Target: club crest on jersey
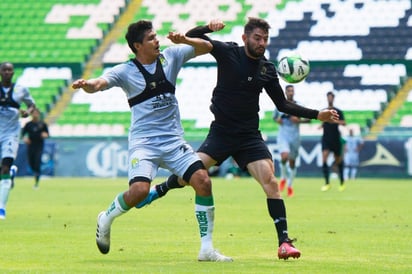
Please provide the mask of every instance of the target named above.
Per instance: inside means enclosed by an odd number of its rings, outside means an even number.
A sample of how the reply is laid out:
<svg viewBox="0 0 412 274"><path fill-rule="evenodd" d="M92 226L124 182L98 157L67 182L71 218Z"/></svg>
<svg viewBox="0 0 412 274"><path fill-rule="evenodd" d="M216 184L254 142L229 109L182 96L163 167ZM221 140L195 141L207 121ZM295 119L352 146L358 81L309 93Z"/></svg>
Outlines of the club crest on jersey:
<svg viewBox="0 0 412 274"><path fill-rule="evenodd" d="M150 82L149 85L149 87L151 90L156 89L157 85L156 82Z"/></svg>
<svg viewBox="0 0 412 274"><path fill-rule="evenodd" d="M137 167L139 163L139 159L135 158L134 157L131 161L131 164L132 168L136 168Z"/></svg>
<svg viewBox="0 0 412 274"><path fill-rule="evenodd" d="M163 55L159 55L159 59L162 65L162 66L166 66L167 65L167 61Z"/></svg>
<svg viewBox="0 0 412 274"><path fill-rule="evenodd" d="M253 77L249 76L247 79L249 82L253 80Z"/></svg>
<svg viewBox="0 0 412 274"><path fill-rule="evenodd" d="M261 75L265 75L267 72L267 68L264 66L263 65L260 73Z"/></svg>

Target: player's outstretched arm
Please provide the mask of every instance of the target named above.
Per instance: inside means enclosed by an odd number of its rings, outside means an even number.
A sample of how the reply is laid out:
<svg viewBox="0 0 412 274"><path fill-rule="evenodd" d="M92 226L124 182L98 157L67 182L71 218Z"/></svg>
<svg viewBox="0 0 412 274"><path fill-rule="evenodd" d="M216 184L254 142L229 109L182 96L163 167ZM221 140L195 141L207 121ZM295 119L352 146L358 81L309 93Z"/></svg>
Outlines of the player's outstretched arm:
<svg viewBox="0 0 412 274"><path fill-rule="evenodd" d="M326 110L319 111L317 118L319 120L323 122L336 123L340 122L339 121L339 116L336 110L332 109L324 109Z"/></svg>
<svg viewBox="0 0 412 274"><path fill-rule="evenodd" d="M94 93L101 90L105 89L107 86L107 81L102 78L94 78L96 79L91 79L87 80L83 79L79 79L73 82L72 85L73 88L76 89L82 88L85 92L90 93Z"/></svg>

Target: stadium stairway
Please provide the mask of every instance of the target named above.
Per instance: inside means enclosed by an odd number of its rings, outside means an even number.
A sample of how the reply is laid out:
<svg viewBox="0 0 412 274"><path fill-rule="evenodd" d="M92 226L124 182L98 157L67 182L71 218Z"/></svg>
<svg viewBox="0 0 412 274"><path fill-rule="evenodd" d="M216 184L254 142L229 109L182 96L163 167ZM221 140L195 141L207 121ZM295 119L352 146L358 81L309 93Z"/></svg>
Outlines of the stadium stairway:
<svg viewBox="0 0 412 274"><path fill-rule="evenodd" d="M111 44L114 43L123 32L140 8L141 4L141 0L132 0L134 1L129 1L125 9L121 14L118 19L114 24L110 31L104 37L102 42L85 65L85 68L81 77L85 79L90 78L94 70L102 68L102 62L104 53L108 50ZM57 119L64 111L70 103L74 93L77 91L71 87L71 83L70 82L62 94L61 98L56 103L50 111L49 115L45 119L46 123L51 124L55 123Z"/></svg>
<svg viewBox="0 0 412 274"><path fill-rule="evenodd" d="M412 89L412 78L408 78L408 79L405 83L399 90L396 94L394 98L389 102L387 106L382 113L377 119L375 123L372 126L369 133L366 137L366 139L376 139L379 135L389 123L391 118L401 107L408 97L409 93Z"/></svg>

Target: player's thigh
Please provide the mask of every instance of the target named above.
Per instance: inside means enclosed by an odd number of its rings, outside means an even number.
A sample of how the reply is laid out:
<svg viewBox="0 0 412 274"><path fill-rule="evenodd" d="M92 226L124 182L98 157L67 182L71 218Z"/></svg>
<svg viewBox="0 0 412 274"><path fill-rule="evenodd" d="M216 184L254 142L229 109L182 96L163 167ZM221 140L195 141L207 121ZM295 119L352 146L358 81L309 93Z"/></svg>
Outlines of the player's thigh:
<svg viewBox="0 0 412 274"><path fill-rule="evenodd" d="M149 182L153 180L157 174L158 169L160 165L160 161L162 153L161 149L155 146L145 145L140 145L138 146L134 146L129 148L129 163L128 174L129 180L138 177L143 177L149 179Z"/></svg>
<svg viewBox="0 0 412 274"><path fill-rule="evenodd" d="M278 150L280 154L281 158L281 160L286 161L290 156L290 151L289 144L286 142L280 142L282 143L278 143Z"/></svg>
<svg viewBox="0 0 412 274"><path fill-rule="evenodd" d="M289 159L292 160L296 159L298 156L300 145L300 141L294 141L290 143L290 146Z"/></svg>
<svg viewBox="0 0 412 274"><path fill-rule="evenodd" d="M274 167L272 159L263 159L248 164L248 171L252 176L261 186L267 197L268 198L280 198L279 189L277 185L275 176L274 175Z"/></svg>
<svg viewBox="0 0 412 274"><path fill-rule="evenodd" d="M182 141L172 145L174 147L168 147L162 158L162 167L166 168L174 174L182 178L187 177L185 174L191 167L193 165L197 162L202 162L198 155L194 150L189 144L182 140Z"/></svg>
<svg viewBox="0 0 412 274"><path fill-rule="evenodd" d="M17 134L10 134L10 135L3 137L1 143L1 157L4 158L11 158L15 159L16 158L19 146L19 135Z"/></svg>
<svg viewBox="0 0 412 274"><path fill-rule="evenodd" d="M270 159L262 159L250 163L247 165L247 169L251 175L253 177L262 185L271 181L274 177L274 165L272 160Z"/></svg>

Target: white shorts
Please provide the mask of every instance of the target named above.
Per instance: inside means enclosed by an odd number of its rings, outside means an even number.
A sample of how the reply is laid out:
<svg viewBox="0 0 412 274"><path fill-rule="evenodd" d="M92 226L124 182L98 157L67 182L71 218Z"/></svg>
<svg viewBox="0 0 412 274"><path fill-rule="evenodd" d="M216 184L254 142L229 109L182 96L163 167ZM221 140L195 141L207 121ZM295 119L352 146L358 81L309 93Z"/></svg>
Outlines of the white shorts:
<svg viewBox="0 0 412 274"><path fill-rule="evenodd" d="M299 156L298 155L300 144L300 138L290 138L279 136L278 136L277 140L277 144L279 153L287 153L289 154L288 158L291 159L295 159Z"/></svg>
<svg viewBox="0 0 412 274"><path fill-rule="evenodd" d="M153 180L158 172L159 167L167 169L174 174L181 178L192 164L200 160L197 154L189 144L182 138L174 136L170 137L159 137L141 138L129 142L129 167L128 174L129 180L138 177L144 177Z"/></svg>
<svg viewBox="0 0 412 274"><path fill-rule="evenodd" d="M359 154L355 152L351 152L351 153L346 152L344 155L344 165L347 166L351 167L355 167L359 166Z"/></svg>
<svg viewBox="0 0 412 274"><path fill-rule="evenodd" d="M11 158L15 159L17 156L17 154L19 146L19 134L17 133L12 133L7 135L3 136L0 137L1 151L1 159L6 158Z"/></svg>

